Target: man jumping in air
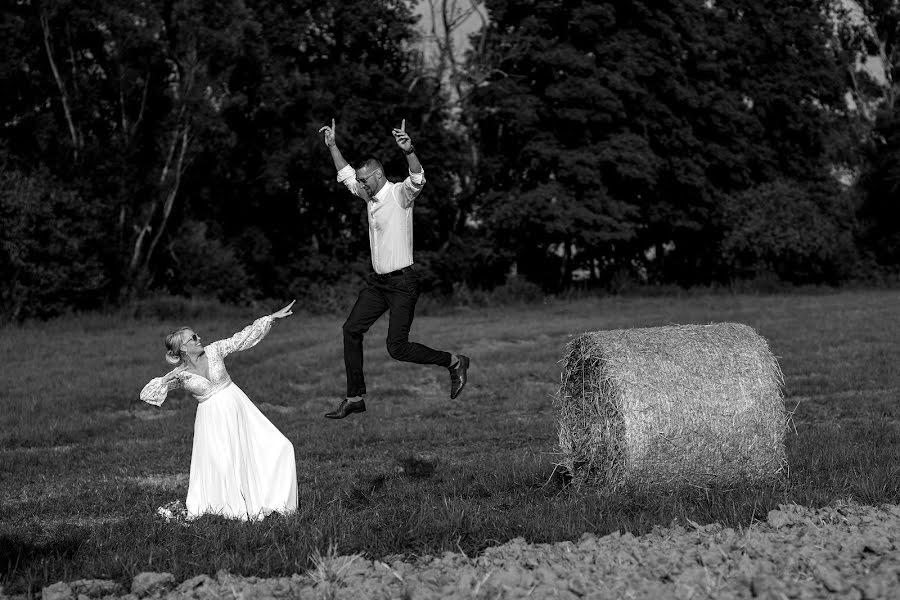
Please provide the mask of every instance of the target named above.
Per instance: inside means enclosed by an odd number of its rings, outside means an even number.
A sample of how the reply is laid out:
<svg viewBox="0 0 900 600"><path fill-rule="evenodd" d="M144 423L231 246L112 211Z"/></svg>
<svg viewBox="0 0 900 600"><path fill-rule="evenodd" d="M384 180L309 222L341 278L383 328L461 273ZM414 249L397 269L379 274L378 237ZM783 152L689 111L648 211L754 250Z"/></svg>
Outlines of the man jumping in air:
<svg viewBox="0 0 900 600"><path fill-rule="evenodd" d="M356 171L347 162L336 145L335 122L320 128L337 170L337 180L345 185L350 192L364 200L366 205L373 272L368 277L349 316L343 326L344 354L348 392L335 411L326 414L326 418L341 419L355 412L364 412L366 388L363 370L363 337L374 322L387 311L391 311L386 342L389 355L396 360L444 367L450 371L450 399L456 399L467 382L468 357L434 349L408 340L419 291L419 276L413 264L413 204L425 184L424 172L409 135L405 132L405 118L400 128L391 130L396 142L407 158L409 175L403 182L397 183L386 180L381 162L374 158L367 158Z"/></svg>

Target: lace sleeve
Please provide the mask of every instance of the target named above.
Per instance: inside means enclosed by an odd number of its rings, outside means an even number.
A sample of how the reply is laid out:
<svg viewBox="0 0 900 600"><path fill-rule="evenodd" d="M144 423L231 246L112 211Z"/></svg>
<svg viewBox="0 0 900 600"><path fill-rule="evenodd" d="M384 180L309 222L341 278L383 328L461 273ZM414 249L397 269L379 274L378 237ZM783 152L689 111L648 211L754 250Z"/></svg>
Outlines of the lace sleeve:
<svg viewBox="0 0 900 600"><path fill-rule="evenodd" d="M165 377L159 377L153 379L145 385L140 394L140 400L156 406L161 406L165 400L169 391L180 388L181 386L181 378L177 376L179 369L175 369L170 373L177 375L166 381Z"/></svg>
<svg viewBox="0 0 900 600"><path fill-rule="evenodd" d="M269 314L258 319L251 324L229 338L214 342L222 357L223 358L232 353L248 349L254 346L265 337L271 328L273 320Z"/></svg>

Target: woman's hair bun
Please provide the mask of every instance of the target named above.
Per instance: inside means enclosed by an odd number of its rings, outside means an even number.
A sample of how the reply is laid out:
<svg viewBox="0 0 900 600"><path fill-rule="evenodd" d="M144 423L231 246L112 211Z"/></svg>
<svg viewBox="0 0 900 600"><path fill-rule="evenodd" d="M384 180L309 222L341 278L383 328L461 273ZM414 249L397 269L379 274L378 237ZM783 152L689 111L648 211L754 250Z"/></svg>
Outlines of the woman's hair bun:
<svg viewBox="0 0 900 600"><path fill-rule="evenodd" d="M165 358L168 363L175 365L181 362L181 354L180 350L182 343L182 332L190 329L184 325L166 336L165 345L167 349Z"/></svg>

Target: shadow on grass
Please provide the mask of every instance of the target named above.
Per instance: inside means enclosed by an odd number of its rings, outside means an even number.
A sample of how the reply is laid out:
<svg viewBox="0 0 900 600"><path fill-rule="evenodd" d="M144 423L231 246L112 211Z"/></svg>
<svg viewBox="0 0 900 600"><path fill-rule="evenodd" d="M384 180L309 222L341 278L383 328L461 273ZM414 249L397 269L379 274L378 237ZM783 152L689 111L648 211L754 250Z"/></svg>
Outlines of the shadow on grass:
<svg viewBox="0 0 900 600"><path fill-rule="evenodd" d="M0 534L0 571L3 575L0 579L0 585L8 586L13 582L12 589L6 591L32 595L40 592L49 575L64 577L70 572L66 566L77 556L90 536L90 532L83 527L57 533L52 539L41 542L34 542L30 531L23 531L19 534Z"/></svg>

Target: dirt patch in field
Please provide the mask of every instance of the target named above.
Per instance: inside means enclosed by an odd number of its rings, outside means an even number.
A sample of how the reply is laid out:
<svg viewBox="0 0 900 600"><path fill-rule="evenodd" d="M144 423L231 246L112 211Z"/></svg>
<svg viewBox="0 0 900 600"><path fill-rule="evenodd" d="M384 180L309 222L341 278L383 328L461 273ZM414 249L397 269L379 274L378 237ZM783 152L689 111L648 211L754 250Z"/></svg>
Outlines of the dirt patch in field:
<svg viewBox="0 0 900 600"><path fill-rule="evenodd" d="M70 517L58 519L41 520L41 525L46 529L53 529L57 527L68 526L72 526L90 528L117 523L124 521L124 517L102 517L80 516L75 515Z"/></svg>
<svg viewBox="0 0 900 600"><path fill-rule="evenodd" d="M288 382L288 387L297 392L307 393L313 390L317 387L317 384L314 384L306 382Z"/></svg>
<svg viewBox="0 0 900 600"><path fill-rule="evenodd" d="M635 599L676 598L851 598L859 600L890 599L900 587L900 506L839 505L816 510L785 504L745 530L736 530L715 524L703 526L692 523L656 529L644 536L614 534L601 537L587 534L576 541L551 544L530 544L519 538L487 550L478 558L452 552L411 562L400 560L371 560L358 555L313 557L316 567L303 575L266 579L235 576L223 571L212 576L200 575L179 583L168 573L142 573L133 579L130 589L111 588L115 583L90 580L57 583L44 589L44 600L73 600L89 586L104 591L95 597L153 598L326 598L345 599L442 598L446 599L497 598L630 598Z"/></svg>
<svg viewBox="0 0 900 600"><path fill-rule="evenodd" d="M544 346L554 343L555 340L548 335L544 334L529 338L513 339L504 340L479 338L466 344L466 353L475 356L521 348L527 346Z"/></svg>
<svg viewBox="0 0 900 600"><path fill-rule="evenodd" d="M189 481L189 477L188 473L178 473L176 474L155 474L138 477L128 477L122 478L123 481L143 487L166 490L173 490L187 486Z"/></svg>
<svg viewBox="0 0 900 600"><path fill-rule="evenodd" d="M79 447L75 444L65 444L65 445L25 447L21 447L0 449L0 455L8 454L18 457L26 457L41 453L67 453Z"/></svg>
<svg viewBox="0 0 900 600"><path fill-rule="evenodd" d="M278 405L264 402L258 405L259 409L265 412L270 412L280 414L287 414L296 412L300 409L296 406L292 406Z"/></svg>
<svg viewBox="0 0 900 600"><path fill-rule="evenodd" d="M111 418L136 419L146 421L153 421L167 418L175 415L177 411L173 410L160 409L148 406L137 409L127 409L112 411L106 414Z"/></svg>

